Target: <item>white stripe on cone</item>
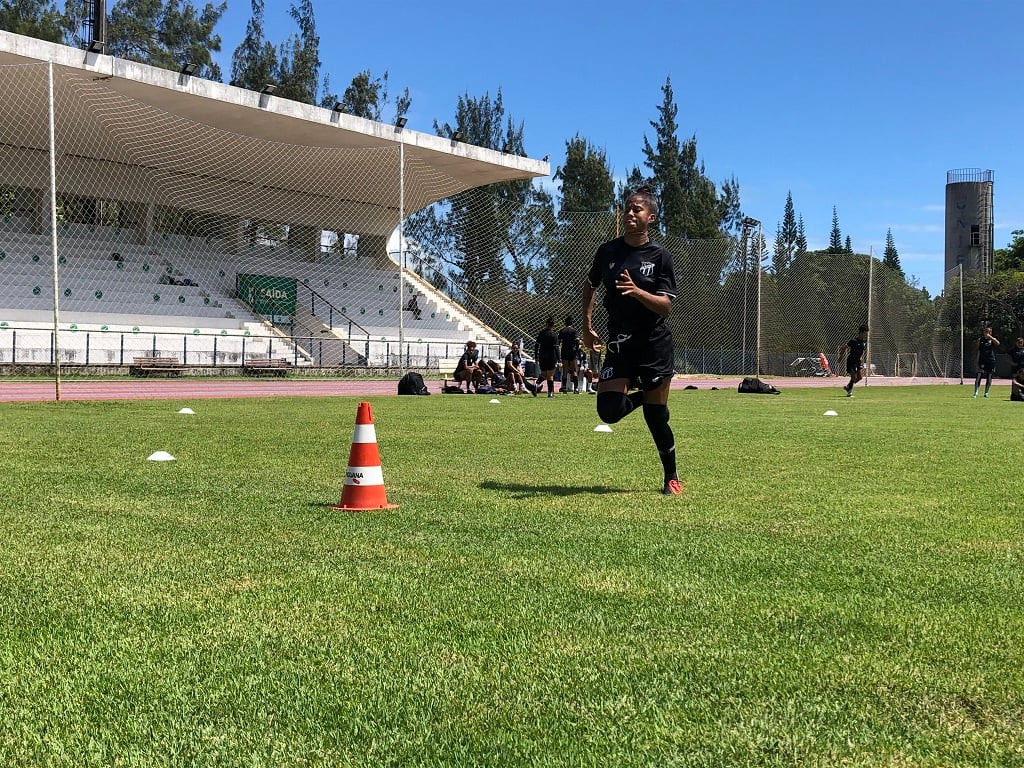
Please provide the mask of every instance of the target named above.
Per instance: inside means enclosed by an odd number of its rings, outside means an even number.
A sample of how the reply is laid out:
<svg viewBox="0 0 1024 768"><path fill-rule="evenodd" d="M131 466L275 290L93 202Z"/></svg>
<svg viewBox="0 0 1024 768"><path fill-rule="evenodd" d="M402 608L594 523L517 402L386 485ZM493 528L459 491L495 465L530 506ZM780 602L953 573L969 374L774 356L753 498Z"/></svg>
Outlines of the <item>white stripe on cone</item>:
<svg viewBox="0 0 1024 768"><path fill-rule="evenodd" d="M358 424L355 426L352 443L377 443L374 424Z"/></svg>
<svg viewBox="0 0 1024 768"><path fill-rule="evenodd" d="M347 468L345 480L345 485L371 486L380 486L384 485L382 467L378 465L365 467L353 466Z"/></svg>

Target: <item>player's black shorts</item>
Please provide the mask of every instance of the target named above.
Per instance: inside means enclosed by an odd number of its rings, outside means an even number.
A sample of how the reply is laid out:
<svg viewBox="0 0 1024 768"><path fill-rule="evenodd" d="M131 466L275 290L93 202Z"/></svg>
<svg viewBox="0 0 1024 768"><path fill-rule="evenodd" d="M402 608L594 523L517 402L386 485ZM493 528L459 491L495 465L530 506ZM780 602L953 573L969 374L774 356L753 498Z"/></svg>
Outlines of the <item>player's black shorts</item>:
<svg viewBox="0 0 1024 768"><path fill-rule="evenodd" d="M557 366L557 361L556 356L552 353L545 353L538 356L538 363L540 370L545 371L554 370Z"/></svg>
<svg viewBox="0 0 1024 768"><path fill-rule="evenodd" d="M978 366L980 370L986 373L991 373L995 370L996 363L995 359L979 359Z"/></svg>
<svg viewBox="0 0 1024 768"><path fill-rule="evenodd" d="M606 355L599 375L602 381L619 378L629 379L632 385L644 391L655 389L663 384L664 380L674 375L674 348L671 335L667 334L652 342L645 338L611 339L606 345Z"/></svg>

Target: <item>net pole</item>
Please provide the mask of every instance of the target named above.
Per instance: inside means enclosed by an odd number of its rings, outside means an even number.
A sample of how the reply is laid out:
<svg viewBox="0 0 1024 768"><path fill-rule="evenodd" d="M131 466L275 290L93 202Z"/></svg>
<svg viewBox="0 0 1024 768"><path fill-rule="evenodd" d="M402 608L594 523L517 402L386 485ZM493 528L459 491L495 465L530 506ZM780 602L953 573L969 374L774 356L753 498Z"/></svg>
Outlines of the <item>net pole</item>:
<svg viewBox="0 0 1024 768"><path fill-rule="evenodd" d="M399 189L398 212L398 242L399 302L398 310L399 322L398 334L399 342L399 376L404 375L404 313L405 309L404 292L405 257L404 226L403 222L404 216L404 127L399 127Z"/></svg>
<svg viewBox="0 0 1024 768"><path fill-rule="evenodd" d="M870 328L872 324L873 288L873 246L869 246L869 270L867 312L867 324ZM868 385L871 371L871 343L869 334L865 352L865 368L864 381L866 387Z"/></svg>
<svg viewBox="0 0 1024 768"><path fill-rule="evenodd" d="M48 85L49 177L49 201L53 291L53 348L55 400L61 401L61 368L60 361L61 353L59 323L59 289L56 202L56 175L55 122L53 63L51 59L48 63Z"/></svg>

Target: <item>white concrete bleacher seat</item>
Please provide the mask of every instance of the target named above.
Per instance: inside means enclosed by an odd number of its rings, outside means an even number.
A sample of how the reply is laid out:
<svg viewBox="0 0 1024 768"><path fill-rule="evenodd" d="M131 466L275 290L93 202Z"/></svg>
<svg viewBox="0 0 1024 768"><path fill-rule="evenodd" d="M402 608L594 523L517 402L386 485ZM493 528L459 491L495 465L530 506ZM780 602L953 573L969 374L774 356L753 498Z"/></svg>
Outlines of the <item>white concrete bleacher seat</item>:
<svg viewBox="0 0 1024 768"><path fill-rule="evenodd" d="M333 254L313 262L286 248L255 246L233 255L218 241L181 235L157 235L144 245L135 241L135 232L88 225L61 223L58 235L61 312L124 320L133 317L163 317L172 326L210 323L224 326L228 320L259 322L245 304L234 298L239 272L292 278L314 290L354 322L370 330L374 338L397 338L400 318L407 338L463 344L467 333L446 308L440 295L433 297L408 279L401 297L420 296L420 319L399 308L399 276L396 270L382 269L371 260ZM47 236L29 232L23 227L0 225L0 265L0 309L52 310L52 246ZM159 281L163 275L197 285L174 285Z"/></svg>

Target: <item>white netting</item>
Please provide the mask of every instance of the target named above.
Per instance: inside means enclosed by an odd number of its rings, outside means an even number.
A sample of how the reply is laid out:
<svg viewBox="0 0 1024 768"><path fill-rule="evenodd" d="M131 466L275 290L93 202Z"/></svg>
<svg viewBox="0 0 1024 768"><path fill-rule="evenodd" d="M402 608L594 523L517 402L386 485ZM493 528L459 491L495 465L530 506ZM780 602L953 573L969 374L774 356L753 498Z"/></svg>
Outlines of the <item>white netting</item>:
<svg viewBox="0 0 1024 768"><path fill-rule="evenodd" d="M0 363L49 364L54 350L54 283L57 287L60 359L66 370L129 365L136 356L170 356L192 366L235 366L250 358L285 358L297 367L373 373L407 367L429 368L460 353L466 338L475 338L487 357L500 358L514 338L530 342L547 316L579 315L581 283L597 245L619 231L614 214L556 214L552 203L526 180L476 189L419 160L406 156L396 141L365 148L315 147L269 141L219 130L128 97L100 78L54 69L56 252L53 247L49 181L48 64L0 67L0 126L5 137L0 144ZM860 323L872 324L870 360L880 375L903 375L913 354L916 376L950 375L959 364L959 331L950 302L934 301L877 262L860 255L811 253L761 272L738 238L687 241L660 238L675 256L679 295L672 313L679 372L712 374L823 375ZM355 182L363 192L358 197L337 192ZM404 242L395 236L402 212L415 212L402 223Z"/></svg>

